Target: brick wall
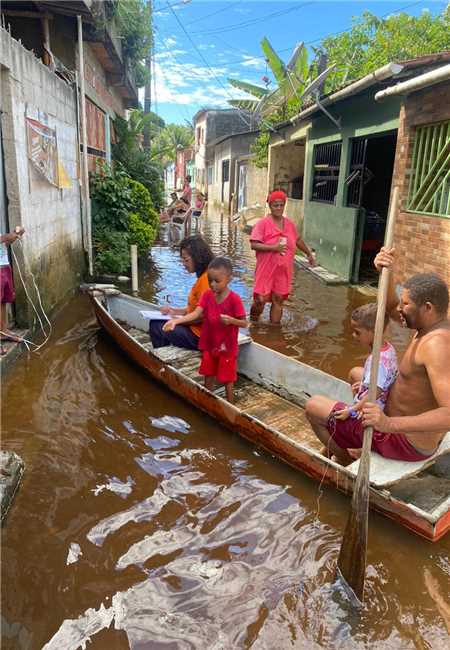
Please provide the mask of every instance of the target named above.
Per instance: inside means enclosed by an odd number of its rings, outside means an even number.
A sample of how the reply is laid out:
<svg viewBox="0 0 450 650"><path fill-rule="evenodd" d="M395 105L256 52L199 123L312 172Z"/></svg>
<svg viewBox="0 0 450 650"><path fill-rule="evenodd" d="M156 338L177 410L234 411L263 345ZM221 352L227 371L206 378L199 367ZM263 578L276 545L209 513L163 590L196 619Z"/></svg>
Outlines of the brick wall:
<svg viewBox="0 0 450 650"><path fill-rule="evenodd" d="M411 173L413 145L416 127L450 120L450 81L423 90L406 97L401 109L393 181L393 186L399 185L399 210L397 216L395 235L395 243L397 251L397 257L395 273L395 282L401 283L414 273L423 272L436 272L450 285L450 218L413 213L406 210Z"/></svg>

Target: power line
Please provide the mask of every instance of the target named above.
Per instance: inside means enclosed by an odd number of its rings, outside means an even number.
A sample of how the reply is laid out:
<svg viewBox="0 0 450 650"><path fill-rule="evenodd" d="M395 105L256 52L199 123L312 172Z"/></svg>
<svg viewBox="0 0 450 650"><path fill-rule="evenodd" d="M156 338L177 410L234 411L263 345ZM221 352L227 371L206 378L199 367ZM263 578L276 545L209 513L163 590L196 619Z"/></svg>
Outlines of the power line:
<svg viewBox="0 0 450 650"><path fill-rule="evenodd" d="M205 16L200 17L195 20L186 23L186 26L196 23L200 21L205 20L218 14L229 10L233 7L241 4L241 1L237 2L234 2L230 4L227 4L227 6L220 9Z"/></svg>
<svg viewBox="0 0 450 650"><path fill-rule="evenodd" d="M211 34L222 33L235 30L244 28L258 23L267 21L270 18L274 18L291 12L300 10L304 7L315 3L312 0L307 2L300 5L296 5L293 7L268 14L262 17L251 20L237 24L232 25L228 26L224 26L213 30L203 30L197 31L192 33L196 35L205 34Z"/></svg>
<svg viewBox="0 0 450 650"><path fill-rule="evenodd" d="M222 41L230 50L234 50L243 54L246 54L253 59L258 60L265 61L265 57L261 55L255 55L249 52L228 44L224 41L218 35L212 34L214 38ZM319 41L351 31L352 27L349 28L321 36L309 41L304 42L305 45L310 45ZM386 13L380 16L380 20L386 17L403 11L407 9L424 3L426 0L419 0L415 2ZM226 64L228 67L233 65L237 66L243 64L242 59L238 60L227 61ZM278 53L291 52L296 44L289 47L283 48L277 51ZM209 65L213 68L220 68L224 66L223 62Z"/></svg>
<svg viewBox="0 0 450 650"><path fill-rule="evenodd" d="M184 26L171 6L167 0L166 4L170 9L179 25L193 47L201 59L210 71L213 77L216 81L224 90L227 95L232 99L233 99L229 92L227 88L215 74L209 64ZM251 121L249 123L247 114L242 111L238 109L242 116L243 121L244 121L250 129L251 126Z"/></svg>

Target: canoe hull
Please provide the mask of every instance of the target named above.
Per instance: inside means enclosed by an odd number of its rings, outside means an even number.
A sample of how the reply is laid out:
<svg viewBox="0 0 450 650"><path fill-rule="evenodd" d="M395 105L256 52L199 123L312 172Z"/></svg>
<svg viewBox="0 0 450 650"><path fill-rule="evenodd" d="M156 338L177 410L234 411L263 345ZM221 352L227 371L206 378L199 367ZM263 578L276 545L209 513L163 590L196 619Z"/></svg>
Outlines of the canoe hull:
<svg viewBox="0 0 450 650"><path fill-rule="evenodd" d="M333 486L345 494L352 494L355 479L345 468L315 452L304 447L208 391L202 386L147 351L117 323L96 297L90 295L98 322L105 332L115 341L117 345L128 357L156 380L178 395L219 421L229 429L266 450L271 454L298 470L321 483ZM430 541L438 541L450 528L450 513L446 513L436 522L430 521L422 515L420 510L397 499L386 491L370 488L370 507Z"/></svg>

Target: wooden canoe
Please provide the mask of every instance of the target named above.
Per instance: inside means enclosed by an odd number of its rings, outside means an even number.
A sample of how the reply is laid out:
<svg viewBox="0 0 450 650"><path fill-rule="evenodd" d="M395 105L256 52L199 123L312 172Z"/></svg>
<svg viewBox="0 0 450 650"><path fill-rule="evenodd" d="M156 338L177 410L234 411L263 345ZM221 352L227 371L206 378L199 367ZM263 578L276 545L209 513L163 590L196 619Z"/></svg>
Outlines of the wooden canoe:
<svg viewBox="0 0 450 650"><path fill-rule="evenodd" d="M211 393L203 387L203 380L198 374L200 353L170 346L153 350L148 333L148 322L141 314L141 310L158 309L154 304L108 289L104 291L96 289L89 292L98 322L124 353L157 381L239 434L312 478L326 483L347 494L352 492L356 471L352 466L344 467L320 454L320 444L311 430L304 413L304 403L309 396L316 393L333 396L338 400L350 401L352 397L350 387L346 382L252 341L249 337L240 337L238 366L239 376L235 386L235 405L225 401L223 386ZM450 453L414 476L410 475L387 488L370 486L370 504L372 508L429 540L437 542L450 528L450 479L449 464L439 462L450 460ZM373 454L379 462L393 463Z"/></svg>

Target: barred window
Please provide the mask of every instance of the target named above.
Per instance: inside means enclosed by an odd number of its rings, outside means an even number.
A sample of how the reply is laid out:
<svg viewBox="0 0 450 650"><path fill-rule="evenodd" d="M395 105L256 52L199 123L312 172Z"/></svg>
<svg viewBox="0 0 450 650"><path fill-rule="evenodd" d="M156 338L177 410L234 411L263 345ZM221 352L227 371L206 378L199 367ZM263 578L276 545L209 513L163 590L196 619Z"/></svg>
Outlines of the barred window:
<svg viewBox="0 0 450 650"><path fill-rule="evenodd" d="M407 206L408 210L418 213L441 216L450 217L450 121L425 126L417 127L413 150L411 176Z"/></svg>
<svg viewBox="0 0 450 650"><path fill-rule="evenodd" d="M331 142L314 146L313 184L312 186L311 201L319 201L329 203L334 203L337 192L340 165L342 142Z"/></svg>

